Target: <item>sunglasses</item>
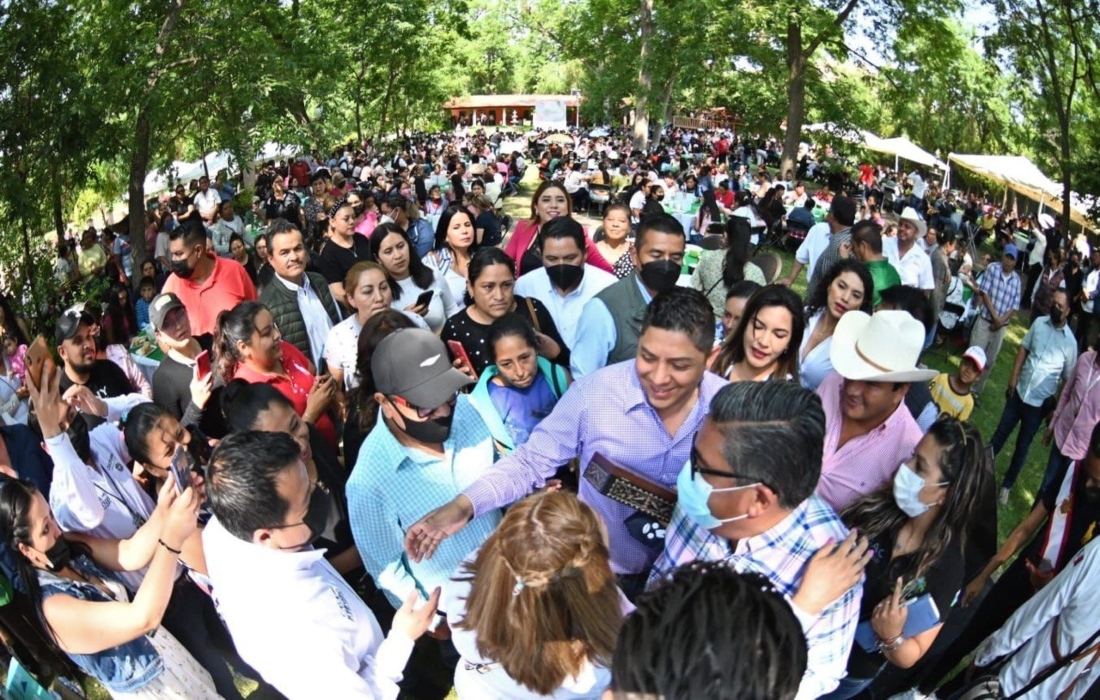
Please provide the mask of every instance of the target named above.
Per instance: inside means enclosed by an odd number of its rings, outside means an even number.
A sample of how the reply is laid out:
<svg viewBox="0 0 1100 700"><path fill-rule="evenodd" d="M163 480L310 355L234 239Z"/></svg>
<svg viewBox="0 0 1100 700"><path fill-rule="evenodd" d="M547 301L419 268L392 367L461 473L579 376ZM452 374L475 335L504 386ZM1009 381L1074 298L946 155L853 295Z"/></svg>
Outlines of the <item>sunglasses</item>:
<svg viewBox="0 0 1100 700"><path fill-rule="evenodd" d="M431 408L425 408L417 406L399 396L395 395L390 397L391 401L402 405L411 410L415 411L418 417L425 420L438 411L443 405L451 406L455 405L457 398L457 392L448 400L438 406Z"/></svg>

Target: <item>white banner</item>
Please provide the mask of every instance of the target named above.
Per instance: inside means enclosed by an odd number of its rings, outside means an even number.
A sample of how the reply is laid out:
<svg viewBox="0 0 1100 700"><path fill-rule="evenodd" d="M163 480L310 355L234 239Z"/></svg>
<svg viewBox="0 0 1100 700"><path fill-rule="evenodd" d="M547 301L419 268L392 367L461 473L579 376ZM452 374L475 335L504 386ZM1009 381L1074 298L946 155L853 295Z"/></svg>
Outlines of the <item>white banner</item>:
<svg viewBox="0 0 1100 700"><path fill-rule="evenodd" d="M537 129L568 129L566 105L564 101L556 100L545 100L543 101L536 101L534 110L533 127Z"/></svg>

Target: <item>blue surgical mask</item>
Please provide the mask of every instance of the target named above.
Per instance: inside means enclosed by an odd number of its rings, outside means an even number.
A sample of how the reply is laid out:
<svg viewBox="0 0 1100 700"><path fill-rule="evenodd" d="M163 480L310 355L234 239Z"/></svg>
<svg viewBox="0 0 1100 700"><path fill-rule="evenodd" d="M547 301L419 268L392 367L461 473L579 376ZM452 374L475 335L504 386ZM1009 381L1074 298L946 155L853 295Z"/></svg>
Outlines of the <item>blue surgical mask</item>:
<svg viewBox="0 0 1100 700"><path fill-rule="evenodd" d="M688 460L683 467L677 479L677 491L678 503L688 516L698 524L708 530L713 530L724 524L748 518L748 513L730 518L720 519L713 515L709 506L709 498L712 493L729 492L755 487L758 483L717 489L713 487L703 478L701 474L693 475L690 460Z"/></svg>
<svg viewBox="0 0 1100 700"><path fill-rule="evenodd" d="M915 518L926 512L931 507L920 500L920 493L927 484L905 461L898 468L893 481L893 494L898 507L911 518ZM942 482L936 486L944 486L949 482Z"/></svg>

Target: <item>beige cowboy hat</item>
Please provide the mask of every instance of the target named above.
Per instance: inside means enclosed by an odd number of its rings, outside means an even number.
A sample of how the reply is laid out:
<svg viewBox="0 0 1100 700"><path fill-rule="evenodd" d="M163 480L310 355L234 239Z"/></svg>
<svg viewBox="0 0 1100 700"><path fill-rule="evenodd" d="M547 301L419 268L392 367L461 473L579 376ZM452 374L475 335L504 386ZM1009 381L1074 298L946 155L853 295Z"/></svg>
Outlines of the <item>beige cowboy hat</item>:
<svg viewBox="0 0 1100 700"><path fill-rule="evenodd" d="M909 383L929 381L939 373L935 370L919 368L917 364L925 339L925 327L905 311L883 310L872 315L853 310L844 314L838 322L832 337L830 357L833 366L840 375L850 380Z"/></svg>

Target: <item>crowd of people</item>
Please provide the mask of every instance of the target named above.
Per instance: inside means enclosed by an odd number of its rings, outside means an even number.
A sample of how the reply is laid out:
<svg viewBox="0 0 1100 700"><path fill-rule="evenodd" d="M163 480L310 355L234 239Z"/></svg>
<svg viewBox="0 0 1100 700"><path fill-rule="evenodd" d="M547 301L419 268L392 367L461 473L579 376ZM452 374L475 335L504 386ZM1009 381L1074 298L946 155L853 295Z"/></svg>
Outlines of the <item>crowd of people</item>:
<svg viewBox="0 0 1100 700"><path fill-rule="evenodd" d="M14 388L0 435L0 631L14 656L41 682L90 676L117 698L238 698L240 678L254 684L250 697L475 698L759 698L1084 697L1100 675L1091 568L1100 566L1094 532L1100 520L1100 364L1089 331L1100 283L1100 251L1049 222L1024 217L987 228L993 259L974 261L985 221L913 172L906 190L869 165L857 181L814 186L809 158L784 179L770 174L776 144L669 127L650 153L635 152L624 135L423 134L261 165L247 216L235 214L236 186L223 174L178 188L149 211L148 260L132 261L125 238L84 231L75 268L69 241L58 242L58 274L75 297L89 278L110 277L109 293L65 309L52 328L36 329L0 303L4 366ZM1050 455L1034 507L1002 544L995 528L1044 420ZM1006 387L987 384L1007 332L1023 305L1032 313ZM754 245L795 240L798 246L788 275L753 263ZM527 215L514 225L501 210L501 197L518 191L529 169L538 175ZM983 437L971 419L990 390L1007 395L996 433ZM930 370L921 359L927 348L961 339L964 349L953 372ZM699 206L689 226L662 203L671 193ZM1019 424L1013 454L998 488L993 463ZM160 363L134 362L139 335L155 344ZM973 652L970 669L950 675Z"/></svg>

